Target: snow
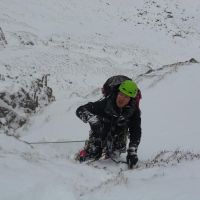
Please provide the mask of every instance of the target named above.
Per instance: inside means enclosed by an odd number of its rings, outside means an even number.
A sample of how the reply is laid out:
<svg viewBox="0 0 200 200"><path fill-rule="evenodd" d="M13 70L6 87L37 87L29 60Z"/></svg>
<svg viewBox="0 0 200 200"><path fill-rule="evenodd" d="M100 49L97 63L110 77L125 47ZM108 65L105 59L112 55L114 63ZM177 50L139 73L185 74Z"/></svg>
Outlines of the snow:
<svg viewBox="0 0 200 200"><path fill-rule="evenodd" d="M57 100L29 117L28 123L16 131L5 134L0 130L0 199L5 200L23 199L36 200L73 199L77 200L96 199L119 199L166 200L170 199L179 200L199 200L200 175L199 170L200 164L199 129L200 97L198 88L200 84L200 63L186 62L193 58L200 62L200 2L196 0L153 0L87 0L83 1L63 0L20 0L0 0L0 24L8 44L4 46L0 41L0 92L16 92L21 87L26 87L31 81L41 77L45 74L50 74L48 82ZM143 96L141 103L142 117L142 137L138 152L140 163L138 169L128 170L126 164L117 164L111 161L101 161L90 165L77 163L73 159L74 154L82 147L84 143L67 143L30 145L24 142L84 140L88 137L89 125L81 122L75 115L75 111L78 106L90 101L94 101L101 98L100 88L108 77L117 74L123 74L137 80ZM151 74L144 74L150 69L155 71ZM159 162L151 162L159 158ZM150 165L145 168L145 162Z"/></svg>
<svg viewBox="0 0 200 200"><path fill-rule="evenodd" d="M200 71L199 65L200 64L196 65L184 67L177 72L167 77L153 88L148 88L143 95L143 99L141 103L142 107L143 119L143 141L141 144L142 148L146 148L148 147L150 151L155 153L159 149L172 149L179 148L193 151L194 150L199 152L200 151L198 143L199 137L198 123L199 119L198 117L200 110L198 105L200 101L200 96L197 94L199 82L199 78L198 74ZM150 133L149 135L149 129L151 134L153 131L153 141ZM152 117L153 115L153 119L149 121Z"/></svg>

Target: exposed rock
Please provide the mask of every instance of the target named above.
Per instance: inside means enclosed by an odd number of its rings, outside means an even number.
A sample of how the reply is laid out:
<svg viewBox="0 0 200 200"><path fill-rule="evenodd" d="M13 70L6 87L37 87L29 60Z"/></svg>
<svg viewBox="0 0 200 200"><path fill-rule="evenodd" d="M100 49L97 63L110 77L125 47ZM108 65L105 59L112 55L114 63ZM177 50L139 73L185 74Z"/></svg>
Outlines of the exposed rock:
<svg viewBox="0 0 200 200"><path fill-rule="evenodd" d="M153 69L150 66L149 68L146 72L139 75L135 80L137 83L141 81L145 78L148 79L148 78L152 80L151 81L150 87L154 86L155 85L160 81L164 79L167 75L175 72L181 67L183 66L190 65L197 63L200 63L194 58L192 58L188 60L183 62L177 62L172 64L164 65L159 68Z"/></svg>
<svg viewBox="0 0 200 200"><path fill-rule="evenodd" d="M198 61L196 59L192 58L188 61L191 63L198 63Z"/></svg>
<svg viewBox="0 0 200 200"><path fill-rule="evenodd" d="M26 123L26 119L27 118L20 116L12 110L4 107L0 107L0 128L2 129L6 128L6 130L8 129L12 129L16 130L18 128L22 126Z"/></svg>
<svg viewBox="0 0 200 200"><path fill-rule="evenodd" d="M5 81L5 76L2 74L0 74L0 81Z"/></svg>
<svg viewBox="0 0 200 200"><path fill-rule="evenodd" d="M53 96L53 92L51 88L47 86L47 76L49 75L45 75L41 78L43 79L38 79L32 82L30 86L27 89L21 88L18 92L11 94L8 92L0 92L0 128L4 130L4 131L7 130L11 129L16 130L16 129L21 127L27 122L28 116L33 113L52 102L55 101L55 97Z"/></svg>
<svg viewBox="0 0 200 200"><path fill-rule="evenodd" d="M3 32L2 28L0 26L0 48L1 46L6 47L7 43L7 41Z"/></svg>

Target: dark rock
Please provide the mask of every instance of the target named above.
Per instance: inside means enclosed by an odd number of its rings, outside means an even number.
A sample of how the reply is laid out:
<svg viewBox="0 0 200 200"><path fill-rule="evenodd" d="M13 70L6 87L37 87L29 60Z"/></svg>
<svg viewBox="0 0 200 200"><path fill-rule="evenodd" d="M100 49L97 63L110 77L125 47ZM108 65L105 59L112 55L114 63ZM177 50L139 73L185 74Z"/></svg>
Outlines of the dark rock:
<svg viewBox="0 0 200 200"><path fill-rule="evenodd" d="M7 43L8 44L2 29L0 26L0 46L6 47Z"/></svg>
<svg viewBox="0 0 200 200"><path fill-rule="evenodd" d="M198 63L198 61L196 59L192 58L188 61L191 63Z"/></svg>
<svg viewBox="0 0 200 200"><path fill-rule="evenodd" d="M43 75L42 79L38 79L32 82L31 85L26 88L27 89L22 88L17 92L11 94L8 92L0 92L0 128L6 131L10 129L16 130L17 129L23 126L27 121L28 117L29 116L50 103L54 101L55 101L55 97L53 95L53 90L47 84L47 79L48 75ZM17 113L20 112L20 114Z"/></svg>

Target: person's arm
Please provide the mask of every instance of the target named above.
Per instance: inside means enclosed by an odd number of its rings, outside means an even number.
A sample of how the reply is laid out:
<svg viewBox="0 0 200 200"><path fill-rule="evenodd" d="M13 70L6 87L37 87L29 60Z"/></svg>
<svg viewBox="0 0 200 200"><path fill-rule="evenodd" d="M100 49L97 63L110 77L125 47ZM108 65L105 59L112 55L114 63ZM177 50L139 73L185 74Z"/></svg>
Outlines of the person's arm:
<svg viewBox="0 0 200 200"><path fill-rule="evenodd" d="M90 102L77 108L76 113L76 114L82 121L86 123L90 120L95 120L96 116L97 116L101 115L104 109L105 101L106 100L101 100L94 102Z"/></svg>
<svg viewBox="0 0 200 200"><path fill-rule="evenodd" d="M139 109L137 109L134 114L131 118L131 119L129 123L129 130L130 138L129 147L127 151L127 162L130 168L132 168L138 161L137 153L138 145L140 144L141 134L141 114Z"/></svg>
<svg viewBox="0 0 200 200"><path fill-rule="evenodd" d="M140 143L141 135L141 113L139 109L137 109L134 114L131 118L130 123L129 121L129 126L130 140L129 147L132 146L136 147L137 148Z"/></svg>

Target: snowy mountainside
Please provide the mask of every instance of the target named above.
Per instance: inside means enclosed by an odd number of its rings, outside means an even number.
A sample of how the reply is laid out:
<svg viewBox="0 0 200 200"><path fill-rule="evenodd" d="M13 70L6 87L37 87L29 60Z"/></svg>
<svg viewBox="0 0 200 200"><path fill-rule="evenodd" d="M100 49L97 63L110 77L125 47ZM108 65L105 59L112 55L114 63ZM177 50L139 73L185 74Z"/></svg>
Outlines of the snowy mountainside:
<svg viewBox="0 0 200 200"><path fill-rule="evenodd" d="M87 0L83 1L65 0L9 0L0 0L0 94L16 94L22 89L29 90L31 83L47 77L48 86L39 84L41 91L52 90L51 100L45 99L48 93L41 97L41 106L27 114L19 106L12 108L15 113L26 118L26 123L19 128L3 129L1 125L5 122L0 113L0 200L29 199L47 200L60 199L74 199L78 200L95 199L152 199L198 200L200 194L198 187L200 183L199 168L200 164L199 131L199 108L200 96L198 92L200 67L200 4L199 0L140 0ZM79 164L73 160L74 154L82 147L84 143L30 144L26 142L51 141L84 140L88 137L89 125L81 122L75 115L75 111L78 106L90 101L94 101L102 97L100 87L108 77L117 74L127 75L136 80L142 92L141 108L142 112L142 138L138 153L140 161L137 168L133 170L128 170L126 164L117 164L110 160L96 162L89 164ZM5 105L0 95L0 108ZM126 154L122 154L121 159L125 159ZM3 99L8 101L7 97Z"/></svg>

